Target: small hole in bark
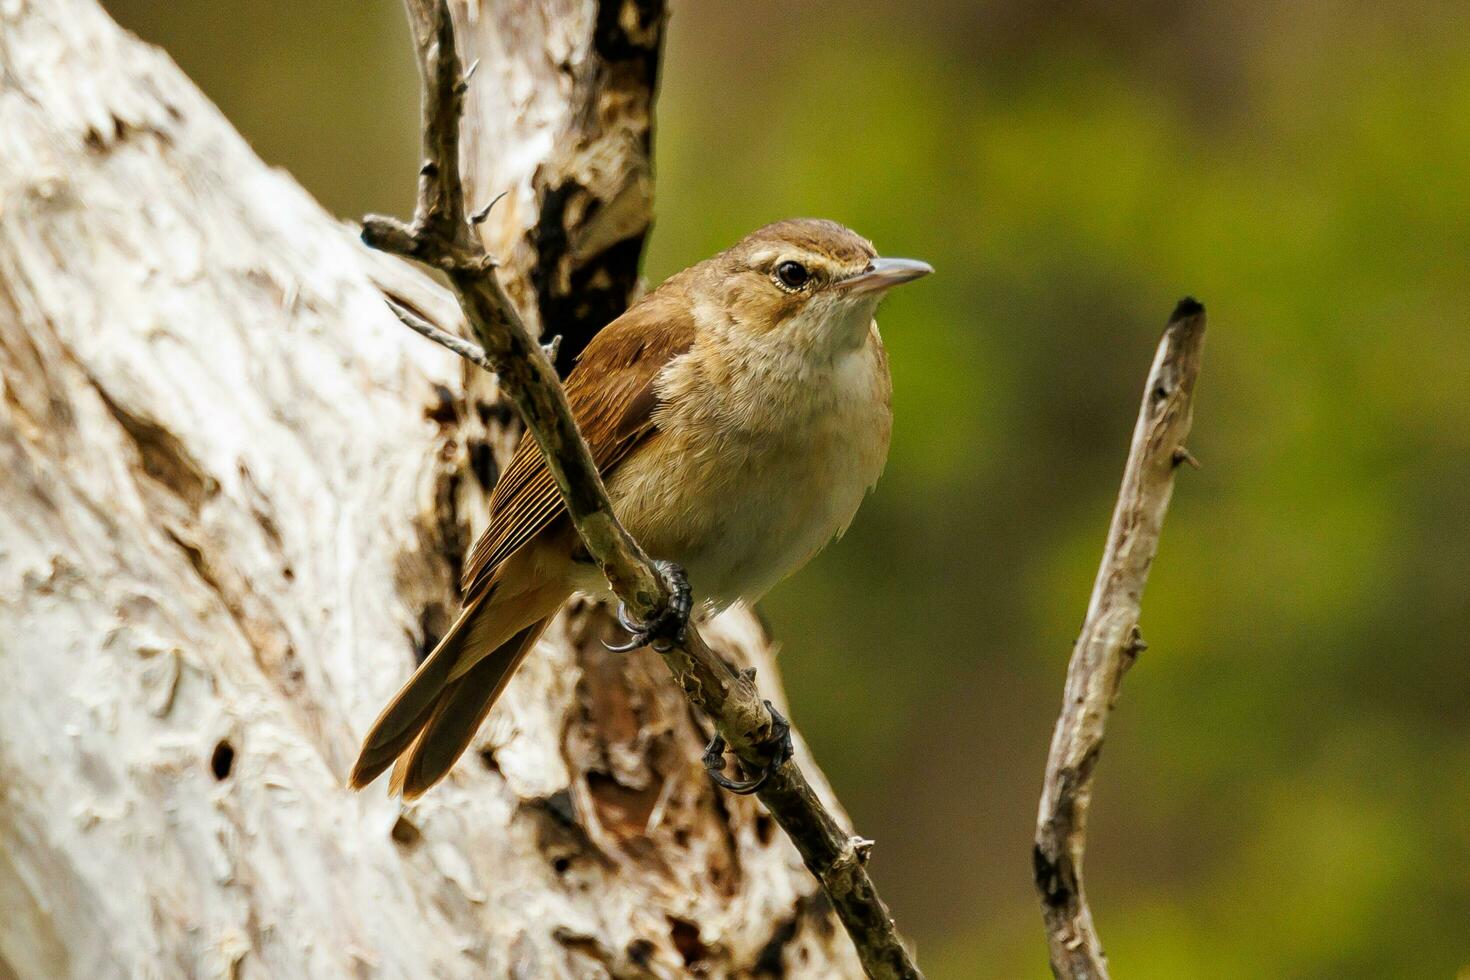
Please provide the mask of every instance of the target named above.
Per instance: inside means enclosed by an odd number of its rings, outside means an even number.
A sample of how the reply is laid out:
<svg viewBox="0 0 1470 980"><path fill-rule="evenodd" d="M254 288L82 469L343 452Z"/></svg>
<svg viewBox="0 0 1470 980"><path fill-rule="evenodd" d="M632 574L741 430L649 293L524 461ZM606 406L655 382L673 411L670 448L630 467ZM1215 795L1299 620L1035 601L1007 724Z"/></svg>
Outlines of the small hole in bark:
<svg viewBox="0 0 1470 980"><path fill-rule="evenodd" d="M488 771L493 773L500 774L501 770L493 748L487 747L480 750L478 754L483 767Z"/></svg>
<svg viewBox="0 0 1470 980"><path fill-rule="evenodd" d="M762 846L768 846L771 842L774 830L774 821L768 814L762 813L757 815L754 826L757 837Z"/></svg>
<svg viewBox="0 0 1470 980"><path fill-rule="evenodd" d="M683 959L686 966L691 967L707 959L712 951L701 940L698 926L693 922L683 919L669 916L670 935L674 945Z"/></svg>
<svg viewBox="0 0 1470 980"><path fill-rule="evenodd" d="M645 939L635 939L628 944L626 951L629 961L637 967L647 969L652 960L653 953L657 950L655 944Z"/></svg>
<svg viewBox="0 0 1470 980"><path fill-rule="evenodd" d="M230 776L235 756L235 750L228 740L222 740L217 743L212 754L210 766L216 780L222 781Z"/></svg>
<svg viewBox="0 0 1470 980"><path fill-rule="evenodd" d="M564 875L570 868L572 863L569 857L562 856L553 860L552 865L555 872L559 875Z"/></svg>
<svg viewBox="0 0 1470 980"><path fill-rule="evenodd" d="M295 580L295 575L293 567L288 565L282 569L282 574L284 579L289 582Z"/></svg>
<svg viewBox="0 0 1470 980"><path fill-rule="evenodd" d="M425 407L424 412L426 419L445 425L454 424L458 419L458 410L454 394L444 384L434 384L434 401Z"/></svg>
<svg viewBox="0 0 1470 980"><path fill-rule="evenodd" d="M674 840L677 846L681 848L688 848L690 841L690 832L685 828L680 828L674 831Z"/></svg>
<svg viewBox="0 0 1470 980"><path fill-rule="evenodd" d="M471 470L482 489L491 491L498 477L498 469L493 452L489 444L482 440L475 439L470 441L467 446Z"/></svg>
<svg viewBox="0 0 1470 980"><path fill-rule="evenodd" d="M406 848L411 848L420 842L422 835L418 828L404 816L399 816L390 831L391 838L396 842Z"/></svg>
<svg viewBox="0 0 1470 980"><path fill-rule="evenodd" d="M546 810L552 815L566 828L580 830L575 804L568 790L561 790L544 799Z"/></svg>

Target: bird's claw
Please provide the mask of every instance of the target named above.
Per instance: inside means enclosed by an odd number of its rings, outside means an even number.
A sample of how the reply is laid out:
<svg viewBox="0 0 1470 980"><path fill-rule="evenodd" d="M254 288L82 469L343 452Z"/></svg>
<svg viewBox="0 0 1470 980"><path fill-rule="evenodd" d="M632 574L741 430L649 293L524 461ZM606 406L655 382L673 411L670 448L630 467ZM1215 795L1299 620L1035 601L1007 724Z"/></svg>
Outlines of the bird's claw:
<svg viewBox="0 0 1470 980"><path fill-rule="evenodd" d="M629 640L620 644L603 643L609 651L623 653L651 645L656 651L664 652L684 642L686 629L692 610L692 596L686 574L680 566L672 562L660 561L655 563L670 597L668 603L650 623L641 623L631 617L624 604L619 603L616 616L619 624L629 635Z"/></svg>
<svg viewBox="0 0 1470 980"><path fill-rule="evenodd" d="M724 775L726 743L722 736L716 733L706 748L702 758L703 764L711 779L719 786L738 795L750 795L759 791L774 773L792 757L794 750L789 723L770 701L766 699L765 704L772 718L771 736L767 743L773 745L770 758L760 772L748 779L732 779Z"/></svg>

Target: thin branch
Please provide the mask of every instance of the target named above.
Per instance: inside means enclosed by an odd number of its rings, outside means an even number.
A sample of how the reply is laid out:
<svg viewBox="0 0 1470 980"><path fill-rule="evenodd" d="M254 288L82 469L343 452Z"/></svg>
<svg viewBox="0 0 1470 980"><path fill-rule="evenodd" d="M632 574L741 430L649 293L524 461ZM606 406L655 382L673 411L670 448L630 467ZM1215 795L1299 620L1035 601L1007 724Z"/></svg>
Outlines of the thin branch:
<svg viewBox="0 0 1470 980"><path fill-rule="evenodd" d="M403 324L428 339L463 358L481 369L493 374L497 368L482 348L470 341L441 329L420 316L408 307L390 296L385 298L385 303ZM548 360L554 362L561 348L562 336L558 335L539 346Z"/></svg>
<svg viewBox="0 0 1470 980"><path fill-rule="evenodd" d="M485 356L545 455L570 516L588 550L629 612L643 622L654 622L670 604L672 592L658 568L614 516L602 479L578 430L556 374L541 347L531 337L495 274L495 265L467 220L459 162L459 126L465 88L450 15L443 0L406 0L419 52L424 91L422 122L426 163L421 167L418 204L412 227L390 218L368 216L361 234L367 245L415 259L446 274ZM794 760L787 759L767 778L758 796L791 839L832 902L869 976L880 978L921 977L865 867L870 842L848 835L820 802ZM736 672L707 645L692 623L681 645L658 650L691 703L705 712L742 763L752 772L763 770L778 751L777 725L749 676Z"/></svg>
<svg viewBox="0 0 1470 980"><path fill-rule="evenodd" d="M1123 675L1145 647L1138 629L1141 598L1156 551L1179 464L1197 464L1184 446L1192 421L1192 396L1200 366L1205 327L1204 308L1191 298L1179 302L1162 337L1148 379L1103 557L1085 619L1068 668L1064 702L1051 744L1039 810L1033 855L1035 880L1040 893L1053 973L1064 980L1106 980L1107 964L1084 892L1082 871L1093 774L1101 750L1107 717L1117 696Z"/></svg>
<svg viewBox="0 0 1470 980"><path fill-rule="evenodd" d="M494 364L481 348L474 344L440 329L426 320L421 318L404 306L389 298L384 301L402 323L425 337L449 350L484 370L492 373L496 370Z"/></svg>

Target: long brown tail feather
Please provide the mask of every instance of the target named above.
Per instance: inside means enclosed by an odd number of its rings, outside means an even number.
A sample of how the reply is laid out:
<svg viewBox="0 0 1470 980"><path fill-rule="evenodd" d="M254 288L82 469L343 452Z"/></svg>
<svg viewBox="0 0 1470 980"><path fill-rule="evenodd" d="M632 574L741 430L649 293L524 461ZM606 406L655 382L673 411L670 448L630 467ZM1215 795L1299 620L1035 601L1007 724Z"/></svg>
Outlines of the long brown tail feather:
<svg viewBox="0 0 1470 980"><path fill-rule="evenodd" d="M461 612L459 617L428 658L421 664L407 683L382 711L369 730L349 781L351 788L360 789L371 783L407 749L427 723L443 692L453 670L472 635L483 631L483 627L475 629L476 624L491 617L480 614L487 611L492 588L479 596Z"/></svg>
<svg viewBox="0 0 1470 980"><path fill-rule="evenodd" d="M407 757L421 744L423 737L422 727L417 733L407 749L395 761L390 777L388 792L390 797L402 795L404 783L407 773Z"/></svg>
<svg viewBox="0 0 1470 980"><path fill-rule="evenodd" d="M444 777L467 748L514 672L545 629L549 619L543 619L522 630L460 677L448 684L423 729L395 766L389 790L400 792L406 801L419 796Z"/></svg>

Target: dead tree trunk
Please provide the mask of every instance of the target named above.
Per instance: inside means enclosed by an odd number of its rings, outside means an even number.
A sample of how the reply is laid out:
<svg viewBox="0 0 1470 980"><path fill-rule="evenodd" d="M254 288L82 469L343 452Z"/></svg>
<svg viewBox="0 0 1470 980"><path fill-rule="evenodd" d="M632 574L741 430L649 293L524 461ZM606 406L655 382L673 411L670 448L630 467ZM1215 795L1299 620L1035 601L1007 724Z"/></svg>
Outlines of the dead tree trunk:
<svg viewBox="0 0 1470 980"><path fill-rule="evenodd" d="M858 966L795 851L753 801L717 794L697 761L703 736L653 653L608 657L595 641L606 621L587 609L565 615L511 685L476 748L445 785L405 811L377 789L356 797L342 788L360 733L443 627L456 601L456 569L516 423L489 390L468 391L457 359L402 329L382 301L389 294L444 325L457 323L455 303L425 276L363 248L287 177L267 169L164 55L120 31L91 0L0 3L0 889L0 977L679 976L695 968L716 975L856 975ZM636 289L636 258L649 221L648 123L663 11L656 3L529 0L456 9L490 83L469 109L480 134L467 149L472 194L511 193L484 228L519 280L515 296L527 314L560 325L572 351ZM773 684L770 650L751 615L737 609L705 632Z"/></svg>

